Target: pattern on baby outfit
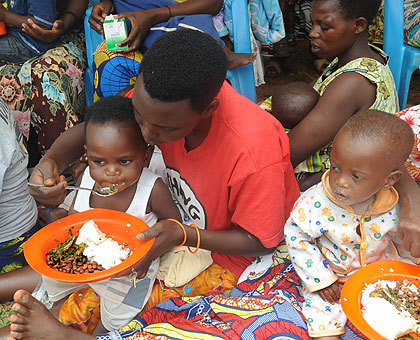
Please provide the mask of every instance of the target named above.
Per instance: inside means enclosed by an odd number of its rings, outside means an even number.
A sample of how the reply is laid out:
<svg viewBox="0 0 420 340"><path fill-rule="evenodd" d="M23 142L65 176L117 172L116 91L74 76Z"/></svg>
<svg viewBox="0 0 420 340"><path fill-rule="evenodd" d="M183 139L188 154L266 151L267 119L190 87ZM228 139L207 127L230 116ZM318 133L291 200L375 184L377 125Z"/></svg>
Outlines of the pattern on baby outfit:
<svg viewBox="0 0 420 340"><path fill-rule="evenodd" d="M344 333L346 318L339 304L332 305L323 301L316 292L331 285L336 281L342 282L356 270L367 264L383 259L399 259L398 253L392 239L392 234L396 230L398 211L398 194L394 188L384 191L379 191L373 203L363 217L355 214L351 207L339 205L338 201L332 196L328 181L329 171L324 174L322 182L303 193L296 203L285 227L285 236L290 256L295 268L303 283L305 300L303 311L308 323L310 336L319 336L336 335Z"/></svg>

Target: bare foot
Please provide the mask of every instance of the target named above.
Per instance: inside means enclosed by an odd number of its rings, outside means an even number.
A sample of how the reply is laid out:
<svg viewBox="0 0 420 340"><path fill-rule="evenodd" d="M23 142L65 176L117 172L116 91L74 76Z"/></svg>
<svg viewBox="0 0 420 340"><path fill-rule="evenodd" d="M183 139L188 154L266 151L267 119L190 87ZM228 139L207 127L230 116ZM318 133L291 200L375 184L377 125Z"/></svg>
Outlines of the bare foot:
<svg viewBox="0 0 420 340"><path fill-rule="evenodd" d="M8 318L11 322L10 329L10 335L6 340L20 339L43 340L55 339L56 340L96 340L95 336L78 331L60 323L46 308L43 304L34 298L27 291L19 290L14 295L14 299L15 303L12 308L16 315L12 315Z"/></svg>
<svg viewBox="0 0 420 340"><path fill-rule="evenodd" d="M224 51L227 58L228 64L228 69L232 69L234 68L252 63L256 58L256 53L236 53L231 50L227 47L225 45Z"/></svg>

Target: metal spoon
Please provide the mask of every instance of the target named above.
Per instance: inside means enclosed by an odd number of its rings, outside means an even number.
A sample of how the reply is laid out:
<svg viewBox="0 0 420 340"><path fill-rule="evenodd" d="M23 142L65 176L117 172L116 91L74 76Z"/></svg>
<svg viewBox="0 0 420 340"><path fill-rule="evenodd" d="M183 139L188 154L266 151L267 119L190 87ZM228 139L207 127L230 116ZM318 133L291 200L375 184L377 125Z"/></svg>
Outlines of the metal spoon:
<svg viewBox="0 0 420 340"><path fill-rule="evenodd" d="M118 193L118 189L115 185L107 187L103 187L96 189L95 190L83 187L71 186L67 186L66 189L73 190L85 190L90 191L96 195L97 195L101 197L106 197L111 196L117 193ZM30 186L37 187L46 187L46 185L44 184L39 184L28 182L29 187Z"/></svg>

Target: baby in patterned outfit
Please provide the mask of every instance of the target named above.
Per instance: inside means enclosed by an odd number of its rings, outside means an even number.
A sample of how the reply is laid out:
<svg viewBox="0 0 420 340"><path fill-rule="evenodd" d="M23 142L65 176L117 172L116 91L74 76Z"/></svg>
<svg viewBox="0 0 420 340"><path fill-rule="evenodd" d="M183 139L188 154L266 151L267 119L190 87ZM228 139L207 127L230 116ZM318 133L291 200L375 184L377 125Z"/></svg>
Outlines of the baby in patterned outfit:
<svg viewBox="0 0 420 340"><path fill-rule="evenodd" d="M363 266L382 259L392 259L409 258L396 234L399 207L398 202L398 193L393 187L402 174L402 167L413 146L414 140L413 132L407 123L391 114L372 110L363 110L356 114L343 126L334 139L330 158L332 167L323 175L322 182L305 191L297 201L285 226L285 236L290 256L295 268L303 283L303 292L305 299L303 311L307 321L309 335L314 338L325 339L339 339L339 335L345 333L346 317L340 305L340 287L347 277Z"/></svg>

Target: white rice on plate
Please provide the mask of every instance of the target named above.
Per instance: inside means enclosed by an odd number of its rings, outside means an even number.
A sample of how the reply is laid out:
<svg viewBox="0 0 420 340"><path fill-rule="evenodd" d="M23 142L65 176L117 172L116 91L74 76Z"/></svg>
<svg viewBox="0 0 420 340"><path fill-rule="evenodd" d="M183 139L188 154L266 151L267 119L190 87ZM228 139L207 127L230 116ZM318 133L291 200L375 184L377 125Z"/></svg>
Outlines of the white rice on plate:
<svg viewBox="0 0 420 340"><path fill-rule="evenodd" d="M86 244L86 247L82 253L87 257L89 261L94 261L101 265L104 269L108 269L121 263L128 258L131 252L129 248L119 244L114 240L99 230L99 229L93 220L90 220L85 223L79 231L79 236L77 237L76 244Z"/></svg>
<svg viewBox="0 0 420 340"><path fill-rule="evenodd" d="M379 280L378 281L367 285L362 292L361 305L362 303L362 315L370 326L378 333L386 339L393 340L408 334L411 332L418 332L419 326L416 319L405 309L398 310L394 304L381 297L371 295L378 295L373 293L376 289L381 288L388 289L386 288L396 289L397 285L397 281ZM407 284L406 288L418 292L417 287L412 284Z"/></svg>

